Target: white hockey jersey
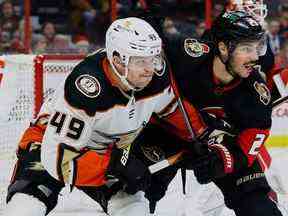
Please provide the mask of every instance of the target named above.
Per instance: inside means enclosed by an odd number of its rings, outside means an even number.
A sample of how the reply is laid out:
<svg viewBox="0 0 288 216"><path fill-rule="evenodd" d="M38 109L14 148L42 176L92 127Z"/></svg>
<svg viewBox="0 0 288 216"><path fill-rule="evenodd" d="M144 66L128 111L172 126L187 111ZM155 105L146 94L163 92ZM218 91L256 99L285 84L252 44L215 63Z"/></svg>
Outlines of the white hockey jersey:
<svg viewBox="0 0 288 216"><path fill-rule="evenodd" d="M152 114L155 113L163 117L175 112L177 105L173 91L170 85L168 70L161 76L154 75L153 79L149 85L141 91L132 93L123 93L116 87L105 69L105 64L107 64L106 53L102 52L88 57L75 67L73 71L56 91L51 98L48 99L42 107L39 116L47 114L50 116L43 139L41 150L41 161L47 171L55 178L66 183L81 185L93 185L98 186L105 182L103 178L109 159L109 149L111 145L115 145L119 148L126 148L129 150L130 145L149 120Z"/></svg>

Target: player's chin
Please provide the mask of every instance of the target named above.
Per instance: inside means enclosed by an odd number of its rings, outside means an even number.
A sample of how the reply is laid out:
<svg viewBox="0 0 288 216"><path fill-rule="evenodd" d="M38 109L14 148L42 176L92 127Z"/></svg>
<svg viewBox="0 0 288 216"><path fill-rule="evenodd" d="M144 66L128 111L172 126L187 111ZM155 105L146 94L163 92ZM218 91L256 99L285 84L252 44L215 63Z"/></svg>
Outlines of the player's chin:
<svg viewBox="0 0 288 216"><path fill-rule="evenodd" d="M150 80L147 80L140 82L137 83L137 87L139 88L143 88L147 86L151 81L153 79L148 79Z"/></svg>
<svg viewBox="0 0 288 216"><path fill-rule="evenodd" d="M249 77L251 75L252 71L253 70L247 69L242 70L239 74L240 74L240 77L245 78Z"/></svg>
<svg viewBox="0 0 288 216"><path fill-rule="evenodd" d="M141 80L141 83L143 83L143 85L148 85L152 80L152 76L147 77L149 76L146 77Z"/></svg>

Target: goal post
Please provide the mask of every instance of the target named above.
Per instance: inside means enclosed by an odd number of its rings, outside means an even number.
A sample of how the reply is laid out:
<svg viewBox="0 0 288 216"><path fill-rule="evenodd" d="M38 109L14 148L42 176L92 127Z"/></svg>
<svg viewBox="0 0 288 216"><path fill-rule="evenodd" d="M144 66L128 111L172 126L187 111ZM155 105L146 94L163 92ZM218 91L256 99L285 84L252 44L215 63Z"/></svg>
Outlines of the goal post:
<svg viewBox="0 0 288 216"><path fill-rule="evenodd" d="M5 55L0 57L0 128L1 135L0 144L0 215L4 207L7 187L8 186L12 170L15 160L15 152L20 137L24 130L29 124L29 123L38 113L45 97L53 92L64 78L68 74L72 71L75 65L81 61L84 57L83 55Z"/></svg>

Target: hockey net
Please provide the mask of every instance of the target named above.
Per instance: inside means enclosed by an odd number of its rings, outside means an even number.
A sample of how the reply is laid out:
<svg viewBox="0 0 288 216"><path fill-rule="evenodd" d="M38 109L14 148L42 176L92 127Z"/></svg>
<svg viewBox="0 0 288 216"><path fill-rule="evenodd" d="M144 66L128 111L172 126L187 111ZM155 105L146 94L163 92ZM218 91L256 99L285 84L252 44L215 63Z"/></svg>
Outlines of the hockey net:
<svg viewBox="0 0 288 216"><path fill-rule="evenodd" d="M0 215L4 207L7 188L15 160L15 152L20 137L25 127L29 125L30 120L37 114L45 97L53 92L57 86L64 78L83 57L84 56L70 55L9 55L0 57L0 129L1 133L0 144L0 168L1 172L0 177Z"/></svg>

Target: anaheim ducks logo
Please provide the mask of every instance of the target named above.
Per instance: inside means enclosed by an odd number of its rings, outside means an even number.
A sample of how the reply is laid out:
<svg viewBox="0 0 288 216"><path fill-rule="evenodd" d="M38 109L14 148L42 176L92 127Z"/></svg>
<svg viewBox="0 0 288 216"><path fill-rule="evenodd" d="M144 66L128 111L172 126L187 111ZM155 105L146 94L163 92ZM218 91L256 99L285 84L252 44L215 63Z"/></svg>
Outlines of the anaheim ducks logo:
<svg viewBox="0 0 288 216"><path fill-rule="evenodd" d="M199 57L203 55L205 53L209 53L210 49L208 45L203 43L198 42L196 39L188 38L189 39L185 39L184 44L184 48L187 54L191 56L192 57Z"/></svg>
<svg viewBox="0 0 288 216"><path fill-rule="evenodd" d="M100 94L101 90L100 84L98 80L94 77L90 75L86 74L80 76L76 79L75 84L78 90L86 96L90 98L95 98Z"/></svg>
<svg viewBox="0 0 288 216"><path fill-rule="evenodd" d="M269 90L267 86L263 83L260 83L256 81L255 83L254 81L254 87L255 89L258 93L260 97L260 101L265 105L268 105L271 99L271 95Z"/></svg>

